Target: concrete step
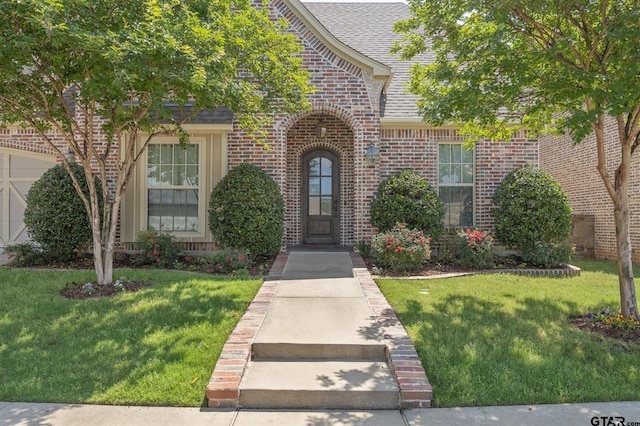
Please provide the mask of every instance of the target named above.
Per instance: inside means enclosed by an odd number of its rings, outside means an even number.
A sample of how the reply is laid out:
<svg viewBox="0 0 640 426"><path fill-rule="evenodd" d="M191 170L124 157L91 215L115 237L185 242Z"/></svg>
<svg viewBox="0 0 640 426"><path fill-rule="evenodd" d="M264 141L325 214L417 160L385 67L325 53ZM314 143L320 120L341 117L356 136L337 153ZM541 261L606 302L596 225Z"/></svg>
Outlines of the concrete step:
<svg viewBox="0 0 640 426"><path fill-rule="evenodd" d="M335 359L368 360L387 361L386 348L385 344L364 343L342 344L312 344L255 342L252 346L252 359L270 359L274 360L295 359Z"/></svg>
<svg viewBox="0 0 640 426"><path fill-rule="evenodd" d="M367 344L380 345L385 343L379 325L368 304L364 298L332 298L328 297L310 298L274 298L253 343L284 343L307 344Z"/></svg>
<svg viewBox="0 0 640 426"><path fill-rule="evenodd" d="M250 362L240 385L239 401L241 408L300 409L397 409L399 405L399 391L396 383L385 362L377 361L321 360L255 360Z"/></svg>

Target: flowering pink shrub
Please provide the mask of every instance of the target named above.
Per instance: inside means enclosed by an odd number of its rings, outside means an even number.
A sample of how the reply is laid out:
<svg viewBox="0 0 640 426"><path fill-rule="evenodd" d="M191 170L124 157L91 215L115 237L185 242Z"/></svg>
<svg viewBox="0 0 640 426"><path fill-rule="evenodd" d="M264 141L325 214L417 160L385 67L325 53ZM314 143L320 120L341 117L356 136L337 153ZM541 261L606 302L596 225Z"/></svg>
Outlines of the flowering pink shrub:
<svg viewBox="0 0 640 426"><path fill-rule="evenodd" d="M176 269L181 269L186 270L203 272L213 274L230 274L234 275L238 274L242 271L247 271L251 267L252 261L250 257L242 250L223 249L206 256L185 256L179 261L175 262Z"/></svg>
<svg viewBox="0 0 640 426"><path fill-rule="evenodd" d="M141 266L144 265L149 265L154 267L171 268L178 256L180 250L176 244L175 238L169 233L160 231L156 231L152 229L149 229L138 232L137 236L137 246L141 251L140 255L136 258L136 264Z"/></svg>
<svg viewBox="0 0 640 426"><path fill-rule="evenodd" d="M455 239L456 245L456 251L455 260L459 265L467 267L482 268L490 266L491 262L491 250L493 242L492 236L488 232L467 228L458 232Z"/></svg>
<svg viewBox="0 0 640 426"><path fill-rule="evenodd" d="M423 232L415 229L409 229L403 224L398 223L394 228L386 232L376 234L373 238L371 244L371 254L375 263L379 266L395 271L405 271L421 268L430 258L431 253L430 246L431 238L425 236Z"/></svg>

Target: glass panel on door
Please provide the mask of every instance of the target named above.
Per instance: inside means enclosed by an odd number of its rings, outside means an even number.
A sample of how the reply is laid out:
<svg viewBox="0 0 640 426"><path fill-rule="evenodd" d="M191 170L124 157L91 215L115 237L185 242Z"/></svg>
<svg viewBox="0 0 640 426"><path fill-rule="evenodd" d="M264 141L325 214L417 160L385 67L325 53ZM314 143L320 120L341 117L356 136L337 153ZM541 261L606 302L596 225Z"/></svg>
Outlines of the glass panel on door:
<svg viewBox="0 0 640 426"><path fill-rule="evenodd" d="M333 215L332 196L332 163L331 159L324 157L317 157L309 160L308 175L309 188L308 197L309 215L325 216L329 216Z"/></svg>

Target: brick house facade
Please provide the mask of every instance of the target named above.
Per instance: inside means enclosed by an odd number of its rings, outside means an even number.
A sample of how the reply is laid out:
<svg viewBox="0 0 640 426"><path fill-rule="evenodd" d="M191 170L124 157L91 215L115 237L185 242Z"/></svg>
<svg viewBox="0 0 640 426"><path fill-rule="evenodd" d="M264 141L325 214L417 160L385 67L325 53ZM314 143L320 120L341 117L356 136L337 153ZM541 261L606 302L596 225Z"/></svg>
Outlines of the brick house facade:
<svg viewBox="0 0 640 426"><path fill-rule="evenodd" d="M593 218L594 244L595 258L617 259L615 226L612 201L605 188L597 169L597 156L595 135L591 134L581 143L574 146L569 135L558 137L544 136L540 138L540 166L558 180L567 193L575 217L585 216ZM640 262L640 224L637 211L640 211L640 188L638 184L640 176L640 160L637 155L632 157L631 178L629 189L630 205L629 203L632 247L636 248L633 252L633 262ZM605 150L608 173L613 176L621 158L616 121L609 117L605 123Z"/></svg>
<svg viewBox="0 0 640 426"><path fill-rule="evenodd" d="M522 133L505 142L479 142L471 153L461 148L462 139L453 128L434 128L419 118L415 96L405 93L410 65L388 52L398 37L391 29L394 23L410 16L405 3L301 3L297 0L274 0L270 5L274 17L288 19L289 29L303 44L303 64L309 70L315 91L310 97L311 109L294 115L279 115L267 133L268 150L252 141L238 126L231 114L202 116L186 126L192 137L192 148L185 154L178 152L171 138L161 138L138 167L128 189L121 212L121 243L133 241L138 230L160 223L192 248L207 248L213 245L206 221L209 194L217 181L229 170L243 162L254 163L271 175L280 187L286 201L284 245L325 244L349 246L370 238L376 231L369 222L369 206L381 180L399 170L413 168L438 190L447 208L446 225L492 229L491 196L503 177L512 169L528 164L539 165L538 141ZM26 131L10 129L0 132L0 153L40 153L55 161L53 151ZM365 152L371 145L380 151L380 158L374 166L367 164ZM0 246L17 240L13 232L0 233ZM0 204L0 222L8 222L5 205ZM414 60L428 62L434 58L426 52ZM163 172L175 177L166 181Z"/></svg>

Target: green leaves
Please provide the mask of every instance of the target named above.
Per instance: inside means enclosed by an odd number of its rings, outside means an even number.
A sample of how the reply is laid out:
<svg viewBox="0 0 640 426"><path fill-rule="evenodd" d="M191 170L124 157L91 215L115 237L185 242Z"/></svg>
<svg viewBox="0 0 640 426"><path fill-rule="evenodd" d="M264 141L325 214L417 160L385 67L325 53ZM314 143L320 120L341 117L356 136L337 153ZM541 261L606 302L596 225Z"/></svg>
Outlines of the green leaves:
<svg viewBox="0 0 640 426"><path fill-rule="evenodd" d="M50 124L70 121L62 93L73 86L78 88L74 95L78 103L89 107L108 121L114 130L132 128L129 122L152 123L163 114L163 104L194 102L198 108L214 108L224 105L245 116L242 122L250 128L257 121L253 116L278 110L297 111L307 106L306 96L311 90L297 54L302 49L293 36L282 32L283 23L271 21L267 8L257 9L245 1L167 1L123 2L112 0L98 2L66 1L9 0L0 5L0 14L8 19L0 32L0 78L4 83L0 91L0 120L8 122L31 120L35 117Z"/></svg>
<svg viewBox="0 0 640 426"><path fill-rule="evenodd" d="M525 254L557 244L565 243L569 235L571 226L571 209L565 192L554 178L544 171L530 167L524 167L515 170L506 175L494 195L493 202L496 206L494 210L496 236L505 245L522 249Z"/></svg>
<svg viewBox="0 0 640 426"><path fill-rule="evenodd" d="M597 116L603 114L629 114L640 104L640 94L635 87L640 74L640 31L637 23L640 17L640 6L630 1L618 2L596 1L580 2L536 0L524 2L514 0L481 2L458 0L447 2L410 0L411 18L396 25L396 30L404 35L404 39L394 47L406 59L432 49L436 55L434 63L415 65L409 90L420 96L419 108L426 121L438 125L446 122L462 125L469 132L496 139L504 139L506 127L525 125L532 130L560 130L570 132L576 141L581 141L588 133Z"/></svg>
<svg viewBox="0 0 640 426"><path fill-rule="evenodd" d="M395 173L381 182L376 195L371 204L371 223L382 232L391 230L399 223L405 224L409 227L422 231L428 236L436 240L443 230L444 207L436 192L429 184L427 180L412 169L406 169Z"/></svg>
<svg viewBox="0 0 640 426"><path fill-rule="evenodd" d="M279 252L284 232L284 201L278 186L272 178L256 166L249 163L242 163L233 169L216 185L211 194L209 213L209 226L216 242L223 247L237 248L242 249L254 256L272 255Z"/></svg>

